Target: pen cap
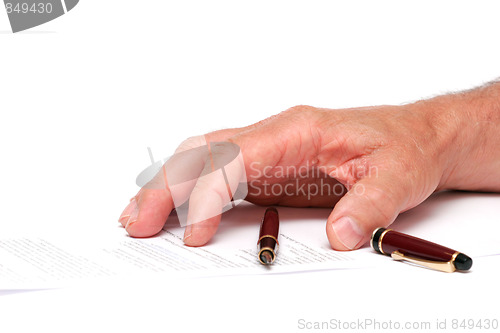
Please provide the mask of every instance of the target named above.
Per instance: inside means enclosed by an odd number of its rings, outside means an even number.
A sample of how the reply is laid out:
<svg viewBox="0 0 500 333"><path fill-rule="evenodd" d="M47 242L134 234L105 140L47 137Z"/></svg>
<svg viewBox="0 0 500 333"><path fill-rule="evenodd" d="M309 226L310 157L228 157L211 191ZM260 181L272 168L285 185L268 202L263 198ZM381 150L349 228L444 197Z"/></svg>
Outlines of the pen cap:
<svg viewBox="0 0 500 333"><path fill-rule="evenodd" d="M371 243L373 249L382 254L391 255L395 250L406 255L426 260L447 262L453 259L457 251L451 249L422 239L408 235L390 229L380 228L373 232Z"/></svg>

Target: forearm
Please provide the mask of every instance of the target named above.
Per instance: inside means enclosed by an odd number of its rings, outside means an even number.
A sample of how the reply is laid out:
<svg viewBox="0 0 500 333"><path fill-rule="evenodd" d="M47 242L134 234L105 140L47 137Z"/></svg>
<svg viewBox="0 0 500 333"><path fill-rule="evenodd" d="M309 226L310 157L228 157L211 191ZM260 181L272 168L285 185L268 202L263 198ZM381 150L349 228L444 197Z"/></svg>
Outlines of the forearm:
<svg viewBox="0 0 500 333"><path fill-rule="evenodd" d="M487 191L500 191L500 80L481 87L464 92L437 97L424 102L434 108L434 118L438 119L437 124L445 129L445 141L448 146L444 171L439 187L445 189L453 189Z"/></svg>

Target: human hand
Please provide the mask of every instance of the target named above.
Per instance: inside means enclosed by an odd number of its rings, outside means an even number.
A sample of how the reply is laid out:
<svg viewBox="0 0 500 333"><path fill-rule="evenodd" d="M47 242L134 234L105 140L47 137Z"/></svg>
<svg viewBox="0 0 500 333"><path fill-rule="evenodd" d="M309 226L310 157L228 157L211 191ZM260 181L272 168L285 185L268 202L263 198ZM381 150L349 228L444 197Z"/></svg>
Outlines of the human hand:
<svg viewBox="0 0 500 333"><path fill-rule="evenodd" d="M461 128L465 120L453 110L443 107L444 100L431 100L402 106L382 106L336 110L301 106L295 107L248 127L223 130L188 139L179 147L178 151L189 149L207 142L229 141L238 145L243 155L249 190L246 200L260 205L281 205L301 207L335 207L326 222L326 234L333 249L340 250L350 250L358 248L368 241L373 230L379 227L386 227L393 222L399 213L416 206L438 189L461 187L456 182L463 173L458 166L463 164L463 146L472 137ZM131 236L138 237L152 236L161 230L174 205L168 187L164 189L142 188L123 212L119 220ZM216 232L220 219L220 214L188 226L183 239L186 245L199 246L206 244ZM216 185L205 182L196 186L197 197L190 196L189 213L193 216L203 211L208 204L206 199L217 196Z"/></svg>

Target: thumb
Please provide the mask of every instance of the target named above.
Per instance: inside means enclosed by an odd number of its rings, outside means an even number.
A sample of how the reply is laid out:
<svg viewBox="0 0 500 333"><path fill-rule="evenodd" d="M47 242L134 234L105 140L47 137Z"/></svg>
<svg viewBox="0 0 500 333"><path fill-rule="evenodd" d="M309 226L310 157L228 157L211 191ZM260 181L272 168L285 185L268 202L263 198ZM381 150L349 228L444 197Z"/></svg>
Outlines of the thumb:
<svg viewBox="0 0 500 333"><path fill-rule="evenodd" d="M336 205L328 219L326 230L329 241L333 249L338 250L352 250L360 247L369 240L373 230L379 227L386 227L392 223L400 212L404 209L408 200L408 192L404 190L397 177L386 175L381 176L377 175L364 178L356 183L340 201Z"/></svg>

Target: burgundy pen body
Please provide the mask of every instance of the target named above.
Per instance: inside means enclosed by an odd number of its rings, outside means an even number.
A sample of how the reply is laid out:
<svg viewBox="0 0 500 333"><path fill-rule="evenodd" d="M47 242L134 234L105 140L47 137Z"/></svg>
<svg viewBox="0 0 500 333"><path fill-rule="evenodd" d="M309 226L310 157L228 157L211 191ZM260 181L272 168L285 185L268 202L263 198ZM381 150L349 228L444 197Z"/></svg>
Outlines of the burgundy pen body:
<svg viewBox="0 0 500 333"><path fill-rule="evenodd" d="M275 207L271 207L266 210L260 227L259 238L258 242L259 248L258 258L261 263L267 265L273 263L276 257L277 250L278 246L279 222L279 217L278 212Z"/></svg>
<svg viewBox="0 0 500 333"><path fill-rule="evenodd" d="M396 251L410 257L426 260L440 262L452 262L456 269L461 270L468 270L472 265L472 259L464 254L454 250L435 243L389 229L379 228L373 232L371 244L374 249L381 254L390 255Z"/></svg>

